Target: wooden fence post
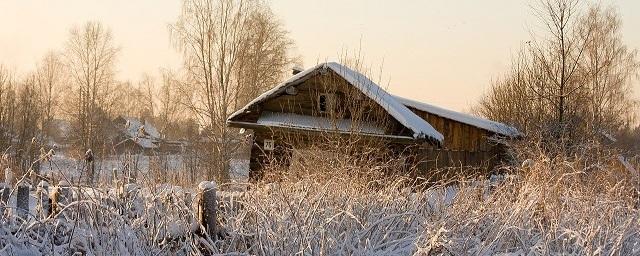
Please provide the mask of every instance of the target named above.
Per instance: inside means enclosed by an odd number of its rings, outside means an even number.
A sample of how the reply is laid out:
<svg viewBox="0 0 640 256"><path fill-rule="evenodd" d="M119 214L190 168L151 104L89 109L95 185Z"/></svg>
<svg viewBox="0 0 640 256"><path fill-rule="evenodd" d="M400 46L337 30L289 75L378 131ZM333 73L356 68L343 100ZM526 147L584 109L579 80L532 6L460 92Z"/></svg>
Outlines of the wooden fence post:
<svg viewBox="0 0 640 256"><path fill-rule="evenodd" d="M68 205L72 200L72 192L71 185L67 182L63 180L59 182L60 196L60 203L64 204L64 206Z"/></svg>
<svg viewBox="0 0 640 256"><path fill-rule="evenodd" d="M4 171L5 182L7 186L11 186L11 185L13 182L13 173L10 168L7 167Z"/></svg>
<svg viewBox="0 0 640 256"><path fill-rule="evenodd" d="M88 170L89 175L88 173L89 184L93 185L94 178L95 174L95 169L94 156L91 149L88 149L85 153L84 159L87 164Z"/></svg>
<svg viewBox="0 0 640 256"><path fill-rule="evenodd" d="M119 186L120 176L122 175L118 175L118 170L117 168L113 168L112 170L112 174L111 178L112 182L117 189Z"/></svg>
<svg viewBox="0 0 640 256"><path fill-rule="evenodd" d="M17 189L16 200L16 204L19 217L20 216L24 218L28 217L29 209L29 186L27 183L21 182L23 183L18 184Z"/></svg>
<svg viewBox="0 0 640 256"><path fill-rule="evenodd" d="M70 201L71 193L70 184L64 180L59 182L58 186L55 188L51 194L52 206L52 214L56 214L60 212L62 208L62 206L67 206Z"/></svg>
<svg viewBox="0 0 640 256"><path fill-rule="evenodd" d="M51 206L51 201L49 197L49 193L48 190L49 186L48 182L47 182L43 180L39 183L37 187L38 209L38 213L40 218L46 218L52 213Z"/></svg>
<svg viewBox="0 0 640 256"><path fill-rule="evenodd" d="M197 212L200 223L212 239L215 239L216 229L217 215L216 184L217 183L213 182L204 181L199 184L198 199L198 208Z"/></svg>
<svg viewBox="0 0 640 256"><path fill-rule="evenodd" d="M1 216L4 212L5 206L7 206L9 202L10 188L10 186L6 183L2 182L1 184L0 182L0 214Z"/></svg>
<svg viewBox="0 0 640 256"><path fill-rule="evenodd" d="M184 192L184 198L185 206L190 207L192 206L192 201L193 203L192 198L193 200L192 195L190 192Z"/></svg>

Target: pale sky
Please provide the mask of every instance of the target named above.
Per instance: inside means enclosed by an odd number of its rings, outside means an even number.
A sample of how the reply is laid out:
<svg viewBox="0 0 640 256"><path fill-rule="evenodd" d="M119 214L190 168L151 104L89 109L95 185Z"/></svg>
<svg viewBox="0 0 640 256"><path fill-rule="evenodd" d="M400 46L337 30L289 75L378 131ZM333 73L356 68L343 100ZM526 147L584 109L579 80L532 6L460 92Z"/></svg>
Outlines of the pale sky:
<svg viewBox="0 0 640 256"><path fill-rule="evenodd" d="M534 1L518 0L462 0L458 1L440 0L408 1L368 0L325 0L321 1L271 0L271 7L281 20L296 44L295 53L303 56L304 66L309 67L323 60L337 60L343 51L356 51L360 46L365 60L377 71L382 65L382 79L392 93L459 111L464 111L477 102L492 80L501 76L509 67L512 56L530 36L529 30L537 28L529 5ZM111 28L116 43L121 49L118 64L118 79L137 81L144 72L156 75L161 67L178 69L181 65L181 57L170 44L167 25L176 19L180 11L180 0L76 0L56 1L34 0L0 0L0 63L13 68L20 75L32 70L46 52L63 49L71 28L92 20L99 21ZM600 3L617 6L623 21L624 42L632 48L640 48L640 0L613 0ZM640 95L640 85L635 82L636 98Z"/></svg>

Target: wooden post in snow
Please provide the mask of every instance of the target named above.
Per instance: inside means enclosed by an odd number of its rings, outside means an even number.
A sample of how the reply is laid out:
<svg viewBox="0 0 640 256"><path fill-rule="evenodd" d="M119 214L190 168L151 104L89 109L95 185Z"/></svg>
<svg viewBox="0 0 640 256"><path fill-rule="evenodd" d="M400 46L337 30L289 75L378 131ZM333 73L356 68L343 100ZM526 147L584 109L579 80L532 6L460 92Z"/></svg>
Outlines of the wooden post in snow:
<svg viewBox="0 0 640 256"><path fill-rule="evenodd" d="M49 184L45 181L43 180L38 184L37 189L37 193L36 193L38 200L38 217L42 218L46 218L52 213L51 206L51 200L49 197L49 190L48 192Z"/></svg>
<svg viewBox="0 0 640 256"><path fill-rule="evenodd" d="M16 204L19 217L20 216L24 218L28 217L29 209L29 186L27 183L23 182L19 184L18 183L17 189L16 200Z"/></svg>
<svg viewBox="0 0 640 256"><path fill-rule="evenodd" d="M206 233L213 239L215 239L217 212L216 189L216 183L214 182L204 181L199 184L198 189L199 187L197 202L198 200L198 207L197 211L198 219L200 223L205 229Z"/></svg>
<svg viewBox="0 0 640 256"><path fill-rule="evenodd" d="M183 197L185 204L185 206L190 207L192 207L193 197L192 199L192 194L189 192L184 192L184 199Z"/></svg>
<svg viewBox="0 0 640 256"><path fill-rule="evenodd" d="M95 169L94 156L91 149L88 149L85 153L85 154L84 158L87 164L89 170L88 171L89 175L88 173L89 184L92 185L93 185L95 173Z"/></svg>
<svg viewBox="0 0 640 256"><path fill-rule="evenodd" d="M7 167L4 171L5 179L5 181L4 181L7 186L11 186L11 185L13 182L13 173L10 168Z"/></svg>
<svg viewBox="0 0 640 256"><path fill-rule="evenodd" d="M64 180L59 182L58 186L53 190L51 194L52 207L52 214L56 214L60 212L64 206L68 205L71 200L71 191L70 184Z"/></svg>
<svg viewBox="0 0 640 256"><path fill-rule="evenodd" d="M59 182L60 196L60 202L64 204L65 206L72 202L72 191L71 184L65 181L61 181Z"/></svg>
<svg viewBox="0 0 640 256"><path fill-rule="evenodd" d="M119 187L118 182L119 184L119 179L118 170L117 168L113 168L112 171L111 180L115 187L117 188Z"/></svg>
<svg viewBox="0 0 640 256"><path fill-rule="evenodd" d="M51 203L51 215L57 214L60 210L58 204L60 200L60 190L59 185L58 187L54 187L50 195Z"/></svg>
<svg viewBox="0 0 640 256"><path fill-rule="evenodd" d="M9 202L10 188L10 186L6 183L2 182L1 184L0 182L0 214L1 216L4 212L5 206L7 206Z"/></svg>

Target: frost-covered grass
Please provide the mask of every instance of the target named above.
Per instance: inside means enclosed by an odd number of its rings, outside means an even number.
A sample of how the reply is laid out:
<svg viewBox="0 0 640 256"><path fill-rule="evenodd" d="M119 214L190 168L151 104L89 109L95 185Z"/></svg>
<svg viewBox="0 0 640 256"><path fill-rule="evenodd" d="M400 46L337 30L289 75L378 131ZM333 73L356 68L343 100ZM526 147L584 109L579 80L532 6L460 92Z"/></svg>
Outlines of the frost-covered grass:
<svg viewBox="0 0 640 256"><path fill-rule="evenodd" d="M221 254L282 255L431 255L491 255L498 254L529 255L566 254L591 255L640 255L640 213L638 209L637 183L615 156L585 152L584 156L552 157L539 153L520 156L528 158L523 166L505 167L499 179L463 176L416 188L408 177L386 176L381 172L396 165L392 162L382 164L339 157L328 159L326 153L295 163L286 173L267 177L263 183L247 184L247 191L219 192L218 222L223 228L214 237L200 236L194 223L193 201L196 186L187 188L141 183L139 187L86 189L78 190L76 202L54 217L44 219L32 217L23 222L10 213L2 216L0 228L0 254L70 254L77 252L89 255L170 255L199 254L214 251Z"/></svg>
<svg viewBox="0 0 640 256"><path fill-rule="evenodd" d="M44 217L33 214L23 218L16 214L15 205L8 208L0 220L0 255L70 255L78 252L84 255L131 255L186 254L190 252L193 239L187 235L190 231L193 218L191 205L185 203L191 200L183 198L184 194L181 190L165 189L158 193L151 193L149 189L136 189L129 186L126 194L114 189L106 190L77 187L73 188L73 202L62 206L54 216Z"/></svg>
<svg viewBox="0 0 640 256"><path fill-rule="evenodd" d="M228 218L225 225L234 241L249 241L244 243L224 242L225 250L246 251L244 244L253 246L248 252L268 255L317 254L370 255L450 254L455 255L491 255L501 253L513 253L520 255L575 254L583 255L604 254L637 255L640 251L640 222L635 186L624 179L628 177L615 161L598 164L581 158L570 161L564 158L551 159L543 157L531 160L525 168L511 168L511 173L494 182L479 178L460 178L447 183L434 184L424 190L409 188L400 178L381 187L365 183L349 175L334 174L334 179L325 180L311 176L294 181L268 185L248 192L243 200L244 210L222 214Z"/></svg>

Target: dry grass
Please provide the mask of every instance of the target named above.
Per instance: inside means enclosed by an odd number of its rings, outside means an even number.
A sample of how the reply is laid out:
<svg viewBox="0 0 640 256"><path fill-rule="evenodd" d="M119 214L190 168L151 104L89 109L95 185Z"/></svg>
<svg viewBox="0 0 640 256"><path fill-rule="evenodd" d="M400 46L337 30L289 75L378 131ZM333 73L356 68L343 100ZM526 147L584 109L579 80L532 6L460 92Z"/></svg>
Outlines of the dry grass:
<svg viewBox="0 0 640 256"><path fill-rule="evenodd" d="M640 226L636 182L618 162L616 156L596 147L588 147L570 156L558 154L552 157L531 146L517 151L517 162L526 164L503 167L500 179L459 177L420 188L410 185L414 180L407 177L385 175L386 170L398 167L400 160L379 161L373 158L349 159L339 154L304 154L310 157L296 161L291 169L281 170L277 178L278 182L249 184L246 192L220 192L219 222L224 228L215 238L201 237L194 234L192 202L193 190L148 185L128 196L105 190L103 197L87 196L77 204L85 209L69 209L68 216L23 222L5 216L2 220L3 239L0 245L4 250L42 246L41 253L68 253L77 251L86 253L179 254L198 254L211 250L221 253L269 255L335 255L429 255L433 254L458 255L491 255L501 253L540 255L556 254L601 255L632 255L640 253ZM79 210L86 214L72 214Z"/></svg>
<svg viewBox="0 0 640 256"><path fill-rule="evenodd" d="M369 166L334 165L341 160L315 162L297 167L321 174L281 180L278 184L257 185L238 201L245 206L242 210L226 212L226 226L231 237L248 237L241 234L251 234L251 252L262 254L376 254L380 255L401 254L460 254L489 255L501 252L541 255L552 254L640 254L640 243L636 188L614 157L605 155L561 156L550 158L536 151L520 152L521 156L530 156L525 167L504 167L505 177L495 182L474 178L460 178L431 185L426 189L414 189L406 186L408 178L398 177L380 182L370 179L376 176L353 176L361 168L376 168ZM224 245L232 251L246 249L233 244ZM320 170L330 170L330 179ZM321 163L333 163L332 169Z"/></svg>

